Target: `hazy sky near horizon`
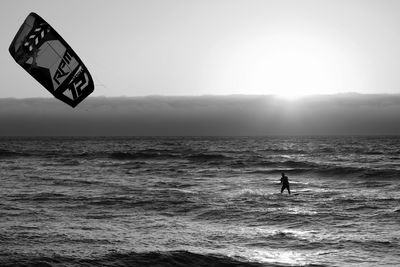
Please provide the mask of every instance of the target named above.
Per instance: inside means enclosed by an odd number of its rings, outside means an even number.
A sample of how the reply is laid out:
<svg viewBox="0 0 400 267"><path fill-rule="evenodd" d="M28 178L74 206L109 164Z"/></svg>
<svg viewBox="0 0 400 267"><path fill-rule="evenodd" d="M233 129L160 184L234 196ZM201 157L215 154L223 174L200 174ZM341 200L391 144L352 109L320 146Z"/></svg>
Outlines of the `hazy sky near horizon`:
<svg viewBox="0 0 400 267"><path fill-rule="evenodd" d="M8 47L21 24L29 13L33 11L39 14L59 32L86 64L93 76L96 87L93 96L116 96L234 94L278 94L284 96L293 96L307 94L328 94L344 92L375 93L400 93L400 1L396 0L191 0L122 0L70 1L47 0L5 0L0 2L0 64L1 78L0 97L52 97L43 87L14 62L8 52Z"/></svg>
<svg viewBox="0 0 400 267"><path fill-rule="evenodd" d="M73 110L69 106L61 104L57 99L51 98L17 99L0 99L0 136L139 136L224 136L307 135L400 135L400 95L375 95L341 94L332 96L316 96L293 100L287 100L270 96L172 96L122 97L118 98L90 97Z"/></svg>

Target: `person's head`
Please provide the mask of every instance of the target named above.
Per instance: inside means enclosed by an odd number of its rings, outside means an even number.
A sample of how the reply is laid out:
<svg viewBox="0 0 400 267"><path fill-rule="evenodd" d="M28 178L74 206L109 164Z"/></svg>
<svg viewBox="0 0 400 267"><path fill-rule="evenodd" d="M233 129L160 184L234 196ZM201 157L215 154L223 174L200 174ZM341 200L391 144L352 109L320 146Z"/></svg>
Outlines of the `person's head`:
<svg viewBox="0 0 400 267"><path fill-rule="evenodd" d="M285 175L284 172L281 173L282 177L286 176Z"/></svg>

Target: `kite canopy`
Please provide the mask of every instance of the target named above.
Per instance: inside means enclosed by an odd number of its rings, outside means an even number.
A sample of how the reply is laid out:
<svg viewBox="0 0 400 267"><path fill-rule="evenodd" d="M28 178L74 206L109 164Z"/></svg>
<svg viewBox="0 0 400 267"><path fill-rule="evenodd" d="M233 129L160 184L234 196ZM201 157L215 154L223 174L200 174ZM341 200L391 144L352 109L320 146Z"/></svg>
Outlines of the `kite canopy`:
<svg viewBox="0 0 400 267"><path fill-rule="evenodd" d="M71 106L75 107L94 90L94 86L92 78L89 72L78 56L61 36L45 21L38 15L34 13L30 13L20 28L13 40L9 48L9 52L16 62L20 65L52 94L57 98Z"/></svg>

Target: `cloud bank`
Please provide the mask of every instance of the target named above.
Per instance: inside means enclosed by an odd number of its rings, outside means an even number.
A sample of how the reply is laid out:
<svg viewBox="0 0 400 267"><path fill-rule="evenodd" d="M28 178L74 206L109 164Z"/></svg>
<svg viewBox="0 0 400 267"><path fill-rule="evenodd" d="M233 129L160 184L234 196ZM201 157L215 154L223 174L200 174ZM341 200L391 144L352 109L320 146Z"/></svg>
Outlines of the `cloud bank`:
<svg viewBox="0 0 400 267"><path fill-rule="evenodd" d="M312 96L296 100L285 100L270 96L251 96L247 95L182 97L157 96L108 98L102 97L90 97L74 109L55 99L45 98L23 99L0 99L0 136L154 136L229 136L258 135L400 135L400 95L381 95L339 94L331 95Z"/></svg>

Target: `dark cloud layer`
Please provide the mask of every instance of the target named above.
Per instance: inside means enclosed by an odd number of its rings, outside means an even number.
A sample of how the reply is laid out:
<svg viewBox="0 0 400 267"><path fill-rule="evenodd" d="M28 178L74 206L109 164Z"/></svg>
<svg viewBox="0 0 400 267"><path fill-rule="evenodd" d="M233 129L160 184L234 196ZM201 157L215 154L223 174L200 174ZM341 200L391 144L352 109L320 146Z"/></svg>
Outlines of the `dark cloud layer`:
<svg viewBox="0 0 400 267"><path fill-rule="evenodd" d="M140 136L145 135L157 136L172 135L176 136L185 135L357 135L400 135L400 95L376 95L340 94L327 96L314 96L292 101L280 99L270 96L220 96L174 97L155 96L126 98L96 98L90 97L74 110L56 99L0 99L0 136L33 136L106 135Z"/></svg>

